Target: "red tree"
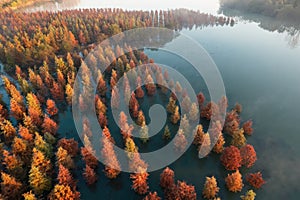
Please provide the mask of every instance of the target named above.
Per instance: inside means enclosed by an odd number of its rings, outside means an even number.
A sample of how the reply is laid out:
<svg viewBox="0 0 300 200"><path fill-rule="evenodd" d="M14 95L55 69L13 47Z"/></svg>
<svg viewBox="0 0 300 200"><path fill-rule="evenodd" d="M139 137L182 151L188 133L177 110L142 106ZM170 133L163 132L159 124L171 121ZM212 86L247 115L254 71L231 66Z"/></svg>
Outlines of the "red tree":
<svg viewBox="0 0 300 200"><path fill-rule="evenodd" d="M44 120L42 125L43 131L43 133L47 133L47 132L53 135L55 135L58 129L58 126L56 122L51 119L46 115L45 114Z"/></svg>
<svg viewBox="0 0 300 200"><path fill-rule="evenodd" d="M240 166L241 168L242 158L240 152L238 148L234 146L229 146L231 147L226 147L223 151L223 152L220 158L221 162L227 170L237 170Z"/></svg>
<svg viewBox="0 0 300 200"><path fill-rule="evenodd" d="M84 169L83 175L85 180L88 185L90 185L94 184L97 180L97 176L93 168L92 168L88 165L86 163L86 167Z"/></svg>
<svg viewBox="0 0 300 200"><path fill-rule="evenodd" d="M195 187L191 185L188 185L186 182L182 181L178 181L177 184L177 194L179 198L179 199L186 200L196 200L197 194L196 196Z"/></svg>
<svg viewBox="0 0 300 200"><path fill-rule="evenodd" d="M70 186L71 188L75 188L76 187L76 183L73 178L69 170L62 165L60 163L59 168L57 179L59 184L61 185Z"/></svg>
<svg viewBox="0 0 300 200"><path fill-rule="evenodd" d="M88 167L90 167L94 169L98 166L98 161L96 157L92 154L91 150L87 149L89 148L83 147L81 149L81 154L83 158L83 159Z"/></svg>
<svg viewBox="0 0 300 200"><path fill-rule="evenodd" d="M51 89L50 87L50 91L53 98L54 99L57 101L62 102L64 98L64 92L63 87L59 84L55 82L53 82L53 85Z"/></svg>
<svg viewBox="0 0 300 200"><path fill-rule="evenodd" d="M166 167L162 173L161 172L160 179L160 186L165 189L170 188L175 185L175 179L174 181L175 176L174 171L167 167L167 169Z"/></svg>
<svg viewBox="0 0 300 200"><path fill-rule="evenodd" d="M201 91L197 96L199 106L202 107L204 102L205 102L205 97Z"/></svg>
<svg viewBox="0 0 300 200"><path fill-rule="evenodd" d="M139 194L146 194L148 190L149 187L147 181L149 174L145 171L140 173L131 174L130 177L131 178L133 183L132 186L133 190Z"/></svg>
<svg viewBox="0 0 300 200"><path fill-rule="evenodd" d="M253 126L253 124L252 120L250 120L246 121L243 125L244 133L248 135L252 135L253 131L252 124Z"/></svg>
<svg viewBox="0 0 300 200"><path fill-rule="evenodd" d="M240 153L242 158L242 165L246 166L248 168L252 167L256 161L257 159L256 152L253 146L249 144L248 144L244 146L240 149Z"/></svg>
<svg viewBox="0 0 300 200"><path fill-rule="evenodd" d="M158 196L157 192L152 192L154 193L150 192L149 193L143 200L160 200L162 199Z"/></svg>
<svg viewBox="0 0 300 200"><path fill-rule="evenodd" d="M50 99L48 99L46 103L47 109L46 107L47 113L51 116L53 116L57 114L58 112L58 110L54 101Z"/></svg>
<svg viewBox="0 0 300 200"><path fill-rule="evenodd" d="M248 175L247 175L246 179L248 183L252 186L257 189L261 188L263 184L264 185L266 183L262 176L261 172L256 172L258 173L252 173Z"/></svg>
<svg viewBox="0 0 300 200"><path fill-rule="evenodd" d="M108 178L112 179L117 177L120 172L120 165L117 159L117 157L114 151L114 146L112 142L112 138L110 135L108 128L106 128L103 130L102 137L102 141L103 147L101 151L101 154L104 160L105 165L106 163L105 169L105 173Z"/></svg>
<svg viewBox="0 0 300 200"><path fill-rule="evenodd" d="M63 138L58 141L58 145L56 146L64 148L72 157L75 157L79 151L78 144L78 142L73 139L74 138L70 139Z"/></svg>

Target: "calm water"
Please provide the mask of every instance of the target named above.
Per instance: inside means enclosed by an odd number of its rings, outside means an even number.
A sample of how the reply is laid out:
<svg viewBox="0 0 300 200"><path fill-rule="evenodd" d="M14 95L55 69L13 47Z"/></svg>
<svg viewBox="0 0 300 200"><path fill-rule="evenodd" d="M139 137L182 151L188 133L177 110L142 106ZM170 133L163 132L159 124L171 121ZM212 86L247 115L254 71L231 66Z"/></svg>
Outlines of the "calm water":
<svg viewBox="0 0 300 200"><path fill-rule="evenodd" d="M299 45L289 46L289 37L287 33L270 32L261 28L258 23L244 21L240 21L233 27L207 27L202 29L182 30L182 33L191 37L202 45L208 52L214 60L222 75L231 108L237 101L243 105L242 120L253 119L255 132L252 137L248 138L249 143L253 144L257 151L259 159L253 168L247 171L243 169L243 173L262 171L267 183L261 190L257 191L257 199L297 199L299 190L298 183L300 176L299 146L300 136L299 116L300 110L300 49ZM218 159L214 154L202 160L197 159L196 149L192 147L180 159L170 166L175 170L177 180L184 180L196 186L199 198L206 176L215 174L221 188L220 195L221 199L239 199L240 194L232 194L225 190L224 179L227 174L219 164ZM95 199L99 198L108 199L134 199L138 198L130 188L129 174L123 174L114 181L108 181L99 168L99 180L95 188L88 188L84 185L80 185L80 191L83 199ZM203 87L200 78L193 76L193 72L188 64L178 58L164 52L146 50L149 57L154 58L156 62L173 66L177 69L184 69L184 73L193 83L199 80L199 87ZM125 9L153 9L159 6L153 2L149 7L133 1L125 1L96 2L90 0L86 1L75 1L76 4L68 8L107 7L121 7ZM219 7L217 1L200 1L195 5L190 4L186 1L180 1L179 7L193 8L216 14ZM67 112L61 116L61 132L68 132L68 136L73 136L74 129L70 113ZM160 170L151 174L149 180L150 191L156 190L162 195L159 185ZM174 8L175 2L163 3L162 8ZM243 192L250 188L246 186ZM81 181L81 175L77 177ZM206 5L204 9L200 6Z"/></svg>

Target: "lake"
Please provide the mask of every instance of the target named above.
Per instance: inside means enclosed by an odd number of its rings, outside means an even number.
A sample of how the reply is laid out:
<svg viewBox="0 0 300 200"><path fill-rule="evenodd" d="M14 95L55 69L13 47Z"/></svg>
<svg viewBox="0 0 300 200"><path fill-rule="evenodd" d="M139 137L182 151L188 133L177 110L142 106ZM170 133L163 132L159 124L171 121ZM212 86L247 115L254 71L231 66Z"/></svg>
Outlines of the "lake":
<svg viewBox="0 0 300 200"><path fill-rule="evenodd" d="M300 110L300 45L290 45L289 40L295 39L286 32L270 31L262 28L258 22L253 22L237 17L238 22L233 27L225 26L206 27L201 29L182 30L181 32L199 42L207 51L215 62L223 78L230 109L237 102L243 105L242 120L253 119L254 123L254 135L248 138L249 143L255 147L258 155L258 160L252 169L243 171L243 173L261 171L267 183L263 188L257 191L257 199L298 199L299 188L298 184L300 176L300 162L299 158L300 148L299 144L300 138L299 114ZM206 176L215 175L221 188L220 195L221 199L239 199L240 194L229 193L225 189L224 178L227 174L217 161L217 156L211 154L208 158L198 159L195 147L191 147L182 157L170 166L175 172L176 180L184 180L196 186L199 198ZM165 9L179 7L188 8L214 14L218 14L219 6L218 1L214 0L196 1L159 1L162 5L158 5L152 1L147 2L134 0L120 2L115 0L107 2L90 0L86 1L78 1L73 5L57 4L49 10L56 10L78 8L120 7L124 9L141 9L145 10L158 8ZM79 189L82 195L82 199L95 199L99 198L114 199L134 199L138 197L130 188L129 175L124 173L114 181L108 181L100 171L99 181L94 188L88 188L84 185L80 185ZM184 69L184 73L193 82L197 82L200 77L194 77L189 65L173 55L160 51L147 50L146 53L158 63L174 66L177 70ZM159 171L150 174L149 181L150 190L157 191L162 197L162 192L159 186ZM65 115L61 115L61 125L72 121L70 114L66 112ZM44 5L29 9L27 11L50 9ZM59 131L74 131L71 125ZM246 186L243 190L243 194L250 187Z"/></svg>

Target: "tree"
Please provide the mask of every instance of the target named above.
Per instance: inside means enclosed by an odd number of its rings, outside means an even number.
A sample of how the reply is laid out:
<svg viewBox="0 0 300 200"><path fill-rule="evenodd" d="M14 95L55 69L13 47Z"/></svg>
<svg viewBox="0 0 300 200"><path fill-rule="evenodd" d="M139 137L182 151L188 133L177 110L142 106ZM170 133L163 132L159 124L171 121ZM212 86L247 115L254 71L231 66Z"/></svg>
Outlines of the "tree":
<svg viewBox="0 0 300 200"><path fill-rule="evenodd" d="M203 142L203 138L204 134L205 134L203 130L203 127L200 123L195 129L193 133L194 137L193 144L198 146L202 144Z"/></svg>
<svg viewBox="0 0 300 200"><path fill-rule="evenodd" d="M10 174L18 178L20 178L23 174L24 172L22 166L23 168L23 162L20 160L21 159L14 154L11 154L9 151L5 150L2 151L3 157L3 164L6 168Z"/></svg>
<svg viewBox="0 0 300 200"><path fill-rule="evenodd" d="M114 150L114 142L112 137L111 136L107 127L104 128L102 135L102 143L103 147L101 151L102 158L104 159L105 167L105 171L104 169L105 174L108 178L112 179L116 178L119 174L121 169L120 166L120 165Z"/></svg>
<svg viewBox="0 0 300 200"><path fill-rule="evenodd" d="M68 83L66 86L65 90L66 98L67 103L70 105L72 104L72 99L74 91L73 90L72 86Z"/></svg>
<svg viewBox="0 0 300 200"><path fill-rule="evenodd" d="M249 144L248 144L244 146L240 149L240 153L242 158L242 165L247 167L248 168L252 167L253 166L257 159L256 152L253 146Z"/></svg>
<svg viewBox="0 0 300 200"><path fill-rule="evenodd" d="M82 147L81 150L81 154L83 158L83 159L88 166L94 169L98 166L98 161L97 159L93 154L92 150L86 147Z"/></svg>
<svg viewBox="0 0 300 200"><path fill-rule="evenodd" d="M120 100L119 91L117 87L115 87L112 89L111 98L111 104L112 108L118 109L119 108Z"/></svg>
<svg viewBox="0 0 300 200"><path fill-rule="evenodd" d="M46 115L45 114L44 120L42 125L43 131L43 133L47 133L47 132L53 135L55 135L56 134L59 127L58 127L57 123L50 118Z"/></svg>
<svg viewBox="0 0 300 200"><path fill-rule="evenodd" d="M216 117L220 114L219 112L219 108L217 104L213 102L209 102L206 106L202 107L201 114L200 112L201 116L202 117L208 119L206 120L210 120L215 117Z"/></svg>
<svg viewBox="0 0 300 200"><path fill-rule="evenodd" d="M167 124L164 130L163 137L164 140L169 140L171 137L171 133Z"/></svg>
<svg viewBox="0 0 300 200"><path fill-rule="evenodd" d="M61 147L59 147L56 153L56 165L58 166L62 165L68 169L71 169L75 167L74 161L73 160L70 154L67 153L69 152Z"/></svg>
<svg viewBox="0 0 300 200"><path fill-rule="evenodd" d="M143 87L138 87L135 92L136 93L136 97L139 98L143 98L144 96L144 92L142 88Z"/></svg>
<svg viewBox="0 0 300 200"><path fill-rule="evenodd" d="M54 81L52 87L51 89L50 87L51 96L52 94L53 99L59 102L62 102L64 99L64 93L65 93L63 89L63 85L62 87L61 85Z"/></svg>
<svg viewBox="0 0 300 200"><path fill-rule="evenodd" d="M140 138L143 143L147 143L149 140L149 138L148 127L145 123L144 121L140 129Z"/></svg>
<svg viewBox="0 0 300 200"><path fill-rule="evenodd" d="M23 194L24 200L37 200L36 195L35 197L34 192L33 194L31 190L28 192Z"/></svg>
<svg viewBox="0 0 300 200"><path fill-rule="evenodd" d="M10 175L3 172L1 172L1 180L2 178L1 187L1 193L4 197L6 199L20 199L22 192L22 183L18 182L14 177L10 176Z"/></svg>
<svg viewBox="0 0 300 200"><path fill-rule="evenodd" d="M149 194L142 200L160 200L162 199L158 196L157 192L149 192Z"/></svg>
<svg viewBox="0 0 300 200"><path fill-rule="evenodd" d="M175 184L175 179L174 181L175 176L174 171L167 167L167 169L166 167L162 173L161 172L160 179L160 186L165 189L167 189L173 187Z"/></svg>
<svg viewBox="0 0 300 200"><path fill-rule="evenodd" d="M30 171L29 174L29 183L32 189L36 195L41 195L43 192L48 191L51 189L51 178L46 175L46 173L42 172L38 167L34 166L32 166Z"/></svg>
<svg viewBox="0 0 300 200"><path fill-rule="evenodd" d="M181 103L181 107L184 112L188 113L191 109L191 105L192 103L189 96L185 96L182 101Z"/></svg>
<svg viewBox="0 0 300 200"><path fill-rule="evenodd" d="M228 134L233 135L233 133L239 130L240 119L239 118L238 113L234 110L230 111L232 112L227 113L225 121L224 129Z"/></svg>
<svg viewBox="0 0 300 200"><path fill-rule="evenodd" d="M51 163L49 159L45 157L45 155L39 150L35 148L33 148L33 155L32 159L31 168L37 167L36 168L42 173L46 175L50 173L52 169Z"/></svg>
<svg viewBox="0 0 300 200"><path fill-rule="evenodd" d="M192 103L192 104L189 110L189 119L193 121L197 121L195 120L199 119L199 109L197 105L195 104L197 103Z"/></svg>
<svg viewBox="0 0 300 200"><path fill-rule="evenodd" d="M29 142L32 141L33 141L33 134L30 133L28 129L20 124L19 123L19 127L18 132L21 137L25 140Z"/></svg>
<svg viewBox="0 0 300 200"><path fill-rule="evenodd" d="M238 148L234 146L230 146L225 148L220 158L221 162L226 169L229 170L236 170L241 167L242 159L240 152Z"/></svg>
<svg viewBox="0 0 300 200"><path fill-rule="evenodd" d="M167 111L172 114L174 114L177 106L176 105L176 100L171 97L169 98L169 102L167 106Z"/></svg>
<svg viewBox="0 0 300 200"><path fill-rule="evenodd" d="M88 185L90 185L94 184L97 180L97 176L93 168L92 168L88 165L86 163L86 167L84 169L83 175L85 180Z"/></svg>
<svg viewBox="0 0 300 200"><path fill-rule="evenodd" d="M24 163L28 164L32 161L30 161L31 157L31 149L27 141L21 138L15 137L12 146L12 153L20 157L20 158Z"/></svg>
<svg viewBox="0 0 300 200"><path fill-rule="evenodd" d="M23 114L26 110L24 106L20 105L14 98L11 98L10 103L10 110L11 114L15 119L19 121L20 120L23 118Z"/></svg>
<svg viewBox="0 0 300 200"><path fill-rule="evenodd" d="M138 113L137 122L136 120L137 125L141 126L145 123L146 123L144 114L142 110L141 109Z"/></svg>
<svg viewBox="0 0 300 200"><path fill-rule="evenodd" d="M171 117L171 121L173 124L177 124L181 117L179 112L179 108L180 107L176 106L174 113Z"/></svg>
<svg viewBox="0 0 300 200"><path fill-rule="evenodd" d="M99 79L99 82L97 86L97 91L99 92L100 96L105 97L107 89L105 80L104 79L101 73L100 74L100 75L98 79Z"/></svg>
<svg viewBox="0 0 300 200"><path fill-rule="evenodd" d="M203 140L202 145L198 147L198 155L201 156L208 155L210 153L211 149L211 143L210 134L206 133L203 136Z"/></svg>
<svg viewBox="0 0 300 200"><path fill-rule="evenodd" d="M26 99L27 99L28 109L28 113L34 125L39 126L42 124L42 111L40 103L37 97L32 93L28 93Z"/></svg>
<svg viewBox="0 0 300 200"><path fill-rule="evenodd" d="M242 129L238 129L240 130L236 131L232 134L232 138L231 145L233 145L239 148L245 145L247 141L244 134L244 130Z"/></svg>
<svg viewBox="0 0 300 200"><path fill-rule="evenodd" d="M249 190L249 192L248 190L246 194L241 196L241 199L244 200L255 200L256 193L252 190Z"/></svg>
<svg viewBox="0 0 300 200"><path fill-rule="evenodd" d="M243 184L242 180L242 176L238 170L237 171L231 174L227 174L229 175L225 178L226 185L229 191L234 192L240 192L242 189L244 185Z"/></svg>
<svg viewBox="0 0 300 200"><path fill-rule="evenodd" d="M219 154L223 152L224 148L225 140L222 133L220 132L217 142L214 147L213 150L215 152Z"/></svg>
<svg viewBox="0 0 300 200"><path fill-rule="evenodd" d="M183 152L187 146L187 142L186 138L182 129L179 129L177 134L174 139L175 150L179 152Z"/></svg>
<svg viewBox="0 0 300 200"><path fill-rule="evenodd" d="M64 166L60 164L59 167L57 179L59 185L71 186L69 187L74 188L76 187L76 182L74 181L72 176L69 170L70 169L65 168Z"/></svg>
<svg viewBox="0 0 300 200"><path fill-rule="evenodd" d="M80 195L77 191L76 193L72 191L71 187L67 185L56 184L54 187L53 191L51 192L49 196L49 200L56 200L60 199L67 200L79 200Z"/></svg>
<svg viewBox="0 0 300 200"><path fill-rule="evenodd" d="M202 193L204 198L208 199L212 199L216 197L217 193L218 193L220 188L217 185L217 181L215 177L213 176L211 177L206 177L206 181L204 185L204 188Z"/></svg>
<svg viewBox="0 0 300 200"><path fill-rule="evenodd" d="M73 139L75 138L69 139L63 138L59 140L57 146L60 147L61 147L67 151L70 156L71 154L71 157L75 157L78 154L79 150L78 146L78 142Z"/></svg>
<svg viewBox="0 0 300 200"><path fill-rule="evenodd" d="M100 114L101 113L105 115L107 110L107 108L100 98L99 99L98 95L96 95L96 99L95 102L96 106L96 110L97 114Z"/></svg>
<svg viewBox="0 0 300 200"><path fill-rule="evenodd" d="M182 181L178 181L177 184L177 191L179 199L186 200L196 200L197 194L196 196L195 187L191 185L188 185L186 182Z"/></svg>
<svg viewBox="0 0 300 200"><path fill-rule="evenodd" d="M140 195L148 193L147 192L149 187L147 181L149 175L146 171L141 169L141 171L139 173L131 174L130 177L132 180L132 187L136 193L140 194Z"/></svg>
<svg viewBox="0 0 300 200"><path fill-rule="evenodd" d="M236 103L234 107L234 109L237 113L241 113L242 111L242 105L238 103Z"/></svg>
<svg viewBox="0 0 300 200"><path fill-rule="evenodd" d="M246 121L243 125L243 129L245 134L250 135L252 135L253 131L252 124L253 126L253 124L252 120L250 120Z"/></svg>
<svg viewBox="0 0 300 200"><path fill-rule="evenodd" d="M48 99L46 103L47 108L46 109L47 113L51 116L53 116L57 114L58 112L58 110L54 101L50 99Z"/></svg>
<svg viewBox="0 0 300 200"><path fill-rule="evenodd" d="M148 74L146 78L145 83L147 85L145 85L147 92L147 93L149 96L153 96L155 94L156 90L156 85L154 83L152 78L150 74Z"/></svg>
<svg viewBox="0 0 300 200"><path fill-rule="evenodd" d="M186 135L187 136L189 135L190 131L190 124L188 118L186 114L185 113L181 120L180 124L183 130L183 131Z"/></svg>
<svg viewBox="0 0 300 200"><path fill-rule="evenodd" d="M251 173L246 176L246 179L249 184L256 189L260 189L262 186L263 185L266 183L262 176L261 172L256 172L258 173Z"/></svg>
<svg viewBox="0 0 300 200"><path fill-rule="evenodd" d="M35 138L34 142L35 148L43 153L43 155L48 156L46 157L51 158L52 154L53 154L52 151L52 146L43 139L43 137L36 132L35 134Z"/></svg>
<svg viewBox="0 0 300 200"><path fill-rule="evenodd" d="M16 130L10 121L6 119L2 119L0 122L0 130L1 130L0 134L3 134L5 139L5 141L7 144L11 143L14 138L16 135Z"/></svg>

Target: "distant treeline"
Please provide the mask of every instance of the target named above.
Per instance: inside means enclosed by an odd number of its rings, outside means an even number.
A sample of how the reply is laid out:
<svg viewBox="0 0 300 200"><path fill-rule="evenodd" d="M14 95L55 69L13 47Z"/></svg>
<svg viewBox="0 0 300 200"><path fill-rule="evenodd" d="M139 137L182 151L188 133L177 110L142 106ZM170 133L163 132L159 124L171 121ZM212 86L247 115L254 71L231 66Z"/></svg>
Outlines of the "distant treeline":
<svg viewBox="0 0 300 200"><path fill-rule="evenodd" d="M3 10L11 9L13 10L23 7L35 4L35 3L44 2L54 1L53 2L56 0L2 0L0 3L0 11Z"/></svg>
<svg viewBox="0 0 300 200"><path fill-rule="evenodd" d="M300 0L220 0L221 6L224 8L228 8L235 9L252 13L255 13L264 15L276 18L276 19L285 20L289 20L298 21L299 23L300 15Z"/></svg>
<svg viewBox="0 0 300 200"><path fill-rule="evenodd" d="M70 52L77 53L84 50L89 45L98 43L111 36L130 29L141 27L164 27L176 30L186 28L220 25L233 25L234 21L230 18L214 16L184 9L164 11L125 11L118 9L87 9L83 10L74 10L51 13L53 12L47 12L25 13L7 11L0 13L0 61L7 66L12 66L19 65L21 68L30 66L39 65L45 60L53 61L56 54L62 56Z"/></svg>

